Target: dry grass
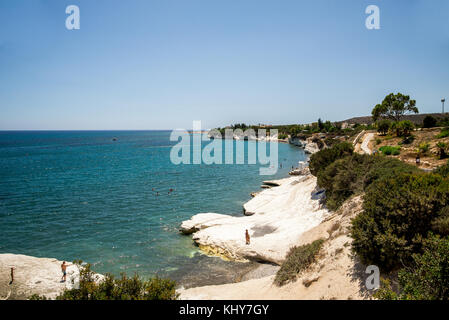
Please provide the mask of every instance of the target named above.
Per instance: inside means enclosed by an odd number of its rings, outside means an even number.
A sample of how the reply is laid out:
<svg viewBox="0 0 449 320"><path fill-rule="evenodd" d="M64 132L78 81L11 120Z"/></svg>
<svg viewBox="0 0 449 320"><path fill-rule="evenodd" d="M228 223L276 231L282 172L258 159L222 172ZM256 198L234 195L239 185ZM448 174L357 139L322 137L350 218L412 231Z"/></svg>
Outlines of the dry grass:
<svg viewBox="0 0 449 320"><path fill-rule="evenodd" d="M407 163L416 165L416 159L418 147L422 143L429 143L430 147L428 152L421 156L421 168L429 169L433 169L447 163L447 159L439 160L437 144L439 142L449 143L449 137L438 139L437 136L441 131L442 128L431 128L427 129L421 129L413 132L414 140L411 144L401 144L401 152L399 156L393 156ZM377 150L383 146L398 146L403 140L403 138L389 135L384 136L376 136L372 143L372 148ZM375 142L378 138L382 141L378 144Z"/></svg>

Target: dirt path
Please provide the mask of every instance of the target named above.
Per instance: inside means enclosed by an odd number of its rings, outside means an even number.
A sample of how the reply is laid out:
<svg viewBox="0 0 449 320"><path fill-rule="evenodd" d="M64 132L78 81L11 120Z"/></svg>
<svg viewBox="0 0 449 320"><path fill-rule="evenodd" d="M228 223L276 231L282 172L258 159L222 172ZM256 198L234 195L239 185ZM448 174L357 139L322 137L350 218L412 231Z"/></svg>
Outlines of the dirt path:
<svg viewBox="0 0 449 320"><path fill-rule="evenodd" d="M372 150L369 147L369 142L373 139L375 134L373 133L366 133L364 137L361 145L361 149L362 153L368 154L368 155L372 154Z"/></svg>

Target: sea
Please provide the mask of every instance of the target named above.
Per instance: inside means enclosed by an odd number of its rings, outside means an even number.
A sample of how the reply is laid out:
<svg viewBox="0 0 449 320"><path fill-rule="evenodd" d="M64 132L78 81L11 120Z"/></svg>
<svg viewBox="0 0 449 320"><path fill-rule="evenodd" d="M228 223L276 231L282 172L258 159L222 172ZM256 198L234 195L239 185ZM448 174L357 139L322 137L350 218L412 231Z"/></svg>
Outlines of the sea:
<svg viewBox="0 0 449 320"><path fill-rule="evenodd" d="M170 151L179 142L170 140L171 131L0 131L0 253L11 253L53 258L69 261L80 259L91 264L95 272L119 275L123 272L129 275L136 273L145 278L157 276L172 278L185 287L232 282L245 271L251 269L251 265L227 261L202 254L189 236L183 235L179 232L180 223L198 213L214 212L242 217L244 203L251 199L251 192L259 191L263 181L287 177L290 169L306 159L305 151L295 146L284 143L278 143L279 168L273 176L259 175L260 164L183 164L174 164L170 159ZM247 153L249 144L259 145L259 141L232 141L234 150L242 143ZM211 141L202 141L203 147Z"/></svg>

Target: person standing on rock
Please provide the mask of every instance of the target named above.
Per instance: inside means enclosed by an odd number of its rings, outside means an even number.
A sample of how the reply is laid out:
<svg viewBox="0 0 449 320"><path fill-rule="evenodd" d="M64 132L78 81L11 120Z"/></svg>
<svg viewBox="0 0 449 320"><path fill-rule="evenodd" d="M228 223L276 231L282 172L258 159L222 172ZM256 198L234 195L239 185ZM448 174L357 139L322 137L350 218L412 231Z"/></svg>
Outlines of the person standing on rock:
<svg viewBox="0 0 449 320"><path fill-rule="evenodd" d="M63 275L61 279L61 282L65 282L66 280L66 271L68 264L66 264L66 261L63 261L62 265L61 263L61 268Z"/></svg>
<svg viewBox="0 0 449 320"><path fill-rule="evenodd" d="M246 229L245 233L246 241L246 245L249 245L250 243L250 236L248 230Z"/></svg>
<svg viewBox="0 0 449 320"><path fill-rule="evenodd" d="M11 266L11 271L10 276L11 274L11 280L9 284L11 285L13 283L14 279L14 269L16 268L12 267Z"/></svg>

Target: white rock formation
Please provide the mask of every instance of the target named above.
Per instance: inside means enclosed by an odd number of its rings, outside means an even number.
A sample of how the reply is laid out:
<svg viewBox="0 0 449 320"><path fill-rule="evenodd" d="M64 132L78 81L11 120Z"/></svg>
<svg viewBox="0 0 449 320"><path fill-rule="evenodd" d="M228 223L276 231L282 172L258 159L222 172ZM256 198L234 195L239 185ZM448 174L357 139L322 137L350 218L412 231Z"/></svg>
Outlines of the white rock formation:
<svg viewBox="0 0 449 320"><path fill-rule="evenodd" d="M55 299L65 288L70 289L75 287L79 282L79 271L77 267L69 262L67 269L66 282L61 282L62 273L61 268L62 261L50 258L39 258L30 256L13 254L0 254L0 300L7 299L28 299L31 295L36 294L45 296L49 299ZM14 282L10 285L10 273L11 267L14 267ZM98 280L102 278L102 275L97 275Z"/></svg>
<svg viewBox="0 0 449 320"><path fill-rule="evenodd" d="M321 150L319 149L318 145L314 142L309 142L311 143L307 143L304 149L305 152L309 154L313 154Z"/></svg>
<svg viewBox="0 0 449 320"><path fill-rule="evenodd" d="M351 220L361 212L363 203L362 196L358 196L346 201L338 211L329 216L317 226L303 233L295 245L303 245L319 239L326 239L316 261L306 270L298 275L298 280L279 287L273 284L275 276L273 275L241 282L184 289L177 290L182 300L198 299L227 300L258 300L269 299L273 300L304 299L324 300L337 299L341 300L352 299L371 299L372 291L367 290L365 284L366 279L365 266L361 264L351 251L351 244L352 240L349 235L351 224Z"/></svg>
<svg viewBox="0 0 449 320"><path fill-rule="evenodd" d="M321 208L319 200L313 200L311 196L316 187L316 178L310 175L299 177L290 177L278 181L280 186L262 191L243 206L249 216L236 217L222 214L210 213L197 214L189 220L182 223L181 230L185 233L193 233L193 240L207 253L235 260L245 260L249 259L267 261L279 264L283 261L290 247L296 244L301 234L319 224L329 213L327 209ZM245 245L245 232L247 228L251 237L251 245Z"/></svg>

